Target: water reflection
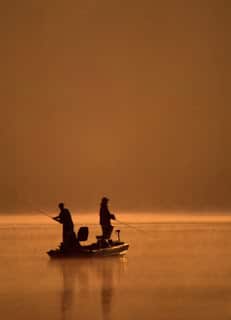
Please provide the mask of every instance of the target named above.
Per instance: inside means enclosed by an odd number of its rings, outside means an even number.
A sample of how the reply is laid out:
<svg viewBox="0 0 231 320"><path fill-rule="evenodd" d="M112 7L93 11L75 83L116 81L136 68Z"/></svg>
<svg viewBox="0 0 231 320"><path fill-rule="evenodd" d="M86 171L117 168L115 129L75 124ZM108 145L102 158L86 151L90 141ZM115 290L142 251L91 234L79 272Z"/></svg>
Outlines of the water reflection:
<svg viewBox="0 0 231 320"><path fill-rule="evenodd" d="M118 258L108 259L104 259L106 260L101 263L97 264L98 273L100 276L100 283L101 281L100 288L101 302L103 319L107 320L110 319L110 315L112 307L113 297L114 296L116 291L116 287L119 286L119 282L123 273L126 271L127 261L125 257L119 259Z"/></svg>
<svg viewBox="0 0 231 320"><path fill-rule="evenodd" d="M81 315L83 311L81 307L84 305L88 306L92 305L92 299L96 305L96 309L100 319L110 320L113 302L113 298L116 293L116 289L119 285L122 275L124 275L126 271L127 261L126 257L116 258L111 257L109 258L79 259L50 261L49 266L58 270L61 280L61 295L60 308L62 320L71 319L73 315L78 316L78 308L81 308ZM95 314L95 318L97 318L97 314Z"/></svg>

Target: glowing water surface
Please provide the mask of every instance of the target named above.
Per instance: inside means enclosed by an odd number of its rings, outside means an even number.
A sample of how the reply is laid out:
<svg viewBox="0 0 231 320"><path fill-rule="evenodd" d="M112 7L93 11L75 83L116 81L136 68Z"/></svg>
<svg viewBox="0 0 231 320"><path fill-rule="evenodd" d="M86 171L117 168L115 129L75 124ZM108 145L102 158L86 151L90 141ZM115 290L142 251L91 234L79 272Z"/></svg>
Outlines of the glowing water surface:
<svg viewBox="0 0 231 320"><path fill-rule="evenodd" d="M0 216L0 297L1 319L34 319L105 319L109 320L124 319L159 319L163 320L196 319L215 319L223 320L231 318L231 220L228 214L218 215L210 213L190 215L180 214L164 215L131 215L117 217L127 224L116 226L121 229L122 240L128 241L130 246L127 256L123 258L107 258L53 261L48 258L46 251L57 246L60 241L62 227L45 217L28 215L18 216ZM73 216L76 222L76 230L79 223L90 222L90 236L89 242L94 241L95 235L101 233L98 225L94 224L97 220L97 216L83 216Z"/></svg>

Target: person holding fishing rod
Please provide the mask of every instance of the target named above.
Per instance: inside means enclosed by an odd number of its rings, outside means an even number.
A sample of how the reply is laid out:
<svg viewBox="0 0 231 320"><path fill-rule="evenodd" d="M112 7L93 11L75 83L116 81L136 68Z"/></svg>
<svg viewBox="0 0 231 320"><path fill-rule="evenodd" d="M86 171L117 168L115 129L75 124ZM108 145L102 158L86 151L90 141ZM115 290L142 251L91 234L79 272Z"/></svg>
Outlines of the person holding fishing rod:
<svg viewBox="0 0 231 320"><path fill-rule="evenodd" d="M113 231L113 227L111 224L111 219L114 220L116 220L115 215L111 213L110 212L108 208L108 203L109 199L105 197L103 197L101 201L100 208L100 213L99 211L100 219L100 224L102 228L102 236L104 240L110 239L112 231Z"/></svg>
<svg viewBox="0 0 231 320"><path fill-rule="evenodd" d="M64 203L59 203L58 208L59 206L60 211L59 215L55 217L53 217L54 220L62 224L63 226L63 244L62 244L64 249L70 249L74 247L77 243L77 241L76 236L74 230L74 226L70 212L67 208L64 207Z"/></svg>

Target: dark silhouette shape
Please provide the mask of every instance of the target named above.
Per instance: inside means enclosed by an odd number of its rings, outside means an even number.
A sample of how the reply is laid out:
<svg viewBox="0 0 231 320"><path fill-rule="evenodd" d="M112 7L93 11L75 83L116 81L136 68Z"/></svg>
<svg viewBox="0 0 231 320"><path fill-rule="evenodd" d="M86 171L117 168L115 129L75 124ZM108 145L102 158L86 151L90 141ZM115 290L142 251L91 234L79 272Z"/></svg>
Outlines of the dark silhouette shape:
<svg viewBox="0 0 231 320"><path fill-rule="evenodd" d="M77 235L77 240L80 241L87 241L88 237L89 231L88 227L80 227Z"/></svg>
<svg viewBox="0 0 231 320"><path fill-rule="evenodd" d="M120 230L118 228L116 231L118 239L119 243L120 241Z"/></svg>
<svg viewBox="0 0 231 320"><path fill-rule="evenodd" d="M102 238L105 239L110 239L112 231L113 231L113 227L111 224L111 219L114 220L115 220L115 215L111 213L110 212L108 208L108 203L109 199L105 197L103 197L101 201L100 210L100 224L102 228Z"/></svg>
<svg viewBox="0 0 231 320"><path fill-rule="evenodd" d="M58 207L60 208L60 212L58 216L54 217L53 219L57 221L63 225L63 241L62 246L64 250L70 249L74 247L77 243L77 241L76 236L74 231L74 227L71 215L68 209L64 207L64 203L59 203Z"/></svg>

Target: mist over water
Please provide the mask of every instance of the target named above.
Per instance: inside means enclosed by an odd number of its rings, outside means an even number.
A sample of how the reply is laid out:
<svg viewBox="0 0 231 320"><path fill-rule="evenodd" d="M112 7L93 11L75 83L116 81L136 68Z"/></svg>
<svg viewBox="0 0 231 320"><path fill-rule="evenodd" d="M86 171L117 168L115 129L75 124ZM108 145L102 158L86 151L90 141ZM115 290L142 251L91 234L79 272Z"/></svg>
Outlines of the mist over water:
<svg viewBox="0 0 231 320"><path fill-rule="evenodd" d="M120 212L116 213L116 220L113 220L114 226L118 226L129 227L130 224L162 224L171 223L171 224L178 223L176 224L184 223L188 224L192 223L231 223L231 215L230 211L205 211L201 212L197 211L189 211L191 212L183 211L156 211L154 212ZM29 224L54 225L58 226L51 217L57 215L57 212L52 212L46 211L46 213L39 212L31 214L26 213L10 214L5 213L1 214L0 219L0 223L12 225L16 224L25 225ZM99 212L72 212L73 221L76 227L83 225L99 225Z"/></svg>

